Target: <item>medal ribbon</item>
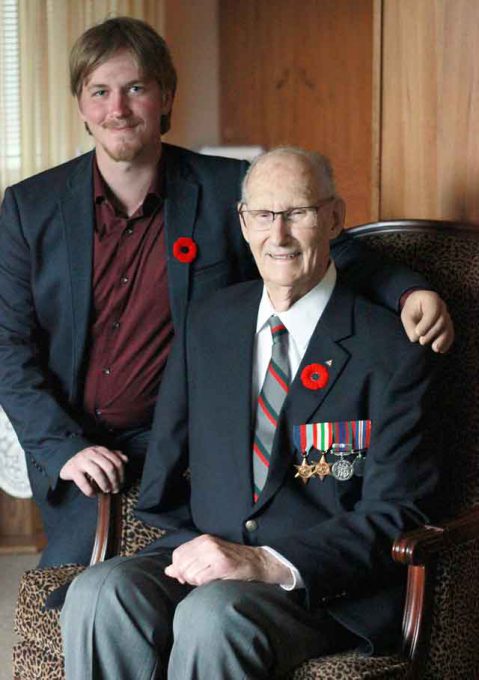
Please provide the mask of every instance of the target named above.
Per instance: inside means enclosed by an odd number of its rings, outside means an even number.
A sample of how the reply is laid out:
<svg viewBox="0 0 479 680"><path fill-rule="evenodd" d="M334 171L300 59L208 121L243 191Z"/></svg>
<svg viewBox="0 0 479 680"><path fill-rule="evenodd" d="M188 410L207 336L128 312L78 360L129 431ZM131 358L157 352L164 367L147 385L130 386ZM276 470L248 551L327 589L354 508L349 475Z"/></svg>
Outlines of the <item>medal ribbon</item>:
<svg viewBox="0 0 479 680"><path fill-rule="evenodd" d="M365 449L369 448L371 435L371 420L358 420L352 422L354 436L353 440L355 449Z"/></svg>
<svg viewBox="0 0 479 680"><path fill-rule="evenodd" d="M328 422L322 423L310 423L293 426L293 440L296 447L300 452L307 453L312 448L325 452L329 450L333 442L337 444L344 444L356 449L366 449L369 447L371 432L371 420L357 420L355 421L340 421L332 423Z"/></svg>
<svg viewBox="0 0 479 680"><path fill-rule="evenodd" d="M326 452L331 446L333 439L333 423L311 423L293 426L293 438L296 448L300 451L306 453L313 447L318 450Z"/></svg>

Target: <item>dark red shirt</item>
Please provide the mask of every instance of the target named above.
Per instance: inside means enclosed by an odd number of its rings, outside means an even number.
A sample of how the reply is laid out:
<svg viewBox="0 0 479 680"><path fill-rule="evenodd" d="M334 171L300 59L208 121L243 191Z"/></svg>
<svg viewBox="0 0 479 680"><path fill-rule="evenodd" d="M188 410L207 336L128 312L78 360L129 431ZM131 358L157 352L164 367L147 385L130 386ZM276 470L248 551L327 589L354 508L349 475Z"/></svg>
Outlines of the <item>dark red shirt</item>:
<svg viewBox="0 0 479 680"><path fill-rule="evenodd" d="M151 422L155 401L174 332L171 317L168 292L162 192L163 172L160 164L156 179L148 191L143 203L131 217L122 214L113 204L109 190L102 177L95 162L93 175L94 187L95 219L93 262L93 315L90 333L90 349L84 393L84 404L86 411L107 427L118 429L147 425Z"/></svg>

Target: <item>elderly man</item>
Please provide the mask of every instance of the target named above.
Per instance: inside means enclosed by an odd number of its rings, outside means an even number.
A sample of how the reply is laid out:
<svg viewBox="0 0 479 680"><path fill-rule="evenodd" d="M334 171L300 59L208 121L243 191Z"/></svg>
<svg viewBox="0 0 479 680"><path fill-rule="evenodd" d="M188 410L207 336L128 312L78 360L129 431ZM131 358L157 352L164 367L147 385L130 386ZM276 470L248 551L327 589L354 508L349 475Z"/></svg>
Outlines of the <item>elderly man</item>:
<svg viewBox="0 0 479 680"><path fill-rule="evenodd" d="M323 158L295 149L278 149L259 157L246 175L240 213L243 234L251 249L263 280L230 286L189 309L184 335L178 336L161 386L143 478L138 513L147 522L167 529L166 535L135 558L117 558L87 570L72 583L62 614L67 680L157 678L196 680L279 677L307 658L349 648L377 654L398 647L405 573L392 564L390 547L397 534L425 520L437 479L435 452L422 444L433 353L407 341L396 315L370 302L346 286L330 258L329 243L343 220L344 204L335 194L328 164Z"/></svg>
<svg viewBox="0 0 479 680"><path fill-rule="evenodd" d="M73 47L70 64L71 90L77 100L80 117L95 141L95 151L7 189L0 218L0 401L12 422L25 452L33 495L42 513L48 544L41 561L42 566L71 562L88 563L93 541L98 490L114 492L139 476L148 440L154 405L175 330L181 329L187 303L221 287L258 276L252 258L236 226L235 206L247 163L208 157L162 143L161 137L169 128L177 77L165 42L148 24L131 18L122 17L108 20L86 31ZM398 311L401 293L416 287L405 303L402 317L412 340L433 343L433 349L445 350L451 340L450 323L443 303L435 293L424 290L425 282L409 271L387 268L352 245L346 236L335 247L338 265L344 267L380 301Z"/></svg>

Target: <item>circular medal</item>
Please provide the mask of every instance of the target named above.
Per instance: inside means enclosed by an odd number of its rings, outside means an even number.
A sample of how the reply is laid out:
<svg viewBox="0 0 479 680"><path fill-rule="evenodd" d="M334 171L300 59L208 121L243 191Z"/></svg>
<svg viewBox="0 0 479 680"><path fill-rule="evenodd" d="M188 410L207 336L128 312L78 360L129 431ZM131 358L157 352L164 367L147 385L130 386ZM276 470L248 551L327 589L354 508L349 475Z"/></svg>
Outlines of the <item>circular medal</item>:
<svg viewBox="0 0 479 680"><path fill-rule="evenodd" d="M353 475L353 465L348 461L341 459L333 464L331 470L334 478L339 481L346 481L350 479Z"/></svg>
<svg viewBox="0 0 479 680"><path fill-rule="evenodd" d="M354 474L357 476L362 477L364 473L365 459L360 453L355 459L353 463Z"/></svg>

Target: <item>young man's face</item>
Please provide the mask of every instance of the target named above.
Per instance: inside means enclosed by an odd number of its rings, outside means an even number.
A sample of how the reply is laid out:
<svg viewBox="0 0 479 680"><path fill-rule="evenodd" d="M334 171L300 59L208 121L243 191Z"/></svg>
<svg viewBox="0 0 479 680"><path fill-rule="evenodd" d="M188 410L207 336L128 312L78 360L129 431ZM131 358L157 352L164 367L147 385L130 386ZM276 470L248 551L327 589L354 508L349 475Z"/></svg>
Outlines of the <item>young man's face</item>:
<svg viewBox="0 0 479 680"><path fill-rule="evenodd" d="M160 123L162 115L169 113L172 103L171 93L161 91L157 80L145 79L132 53L127 50L121 50L107 61L96 68L84 81L78 103L80 115L94 138L97 151L100 157L105 154L115 161L132 161L156 155L160 145Z"/></svg>

